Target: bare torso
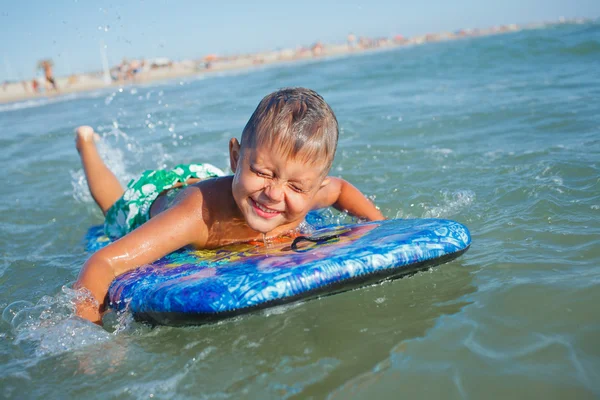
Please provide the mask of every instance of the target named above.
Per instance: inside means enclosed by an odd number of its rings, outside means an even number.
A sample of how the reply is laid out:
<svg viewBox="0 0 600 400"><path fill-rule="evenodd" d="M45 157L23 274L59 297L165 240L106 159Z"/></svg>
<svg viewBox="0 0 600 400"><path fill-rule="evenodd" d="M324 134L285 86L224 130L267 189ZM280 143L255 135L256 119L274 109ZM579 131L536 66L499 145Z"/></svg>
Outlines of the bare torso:
<svg viewBox="0 0 600 400"><path fill-rule="evenodd" d="M191 243L191 247L207 249L216 248L229 244L264 239L264 235L252 229L247 225L240 212L231 192L232 176L221 177L203 181L195 180L184 189L175 189L176 193L170 192L174 189L161 193L151 206L150 212L151 218L168 209L177 206L180 200L188 196L194 196L201 192L202 203L197 206L202 208L202 219L207 229L207 238L197 243ZM274 232L269 232L268 237L279 236L283 234L290 233L299 225L301 221L280 226ZM183 185L178 185L174 188L179 188Z"/></svg>

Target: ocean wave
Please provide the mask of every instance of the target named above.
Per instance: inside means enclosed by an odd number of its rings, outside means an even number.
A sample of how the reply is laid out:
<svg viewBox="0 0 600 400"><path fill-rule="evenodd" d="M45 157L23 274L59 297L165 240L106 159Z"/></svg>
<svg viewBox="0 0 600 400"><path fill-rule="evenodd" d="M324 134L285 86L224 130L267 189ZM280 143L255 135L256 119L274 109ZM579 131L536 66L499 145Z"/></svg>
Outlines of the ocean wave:
<svg viewBox="0 0 600 400"><path fill-rule="evenodd" d="M561 48L561 52L569 55L582 56L595 55L600 54L600 42L593 40L589 40L572 46L568 46L562 49Z"/></svg>
<svg viewBox="0 0 600 400"><path fill-rule="evenodd" d="M558 62L562 59L597 56L600 52L600 24L593 22L582 24L569 24L547 27L543 29L527 29L506 35L502 35L485 38L474 38L467 47L463 48L464 45L458 42L452 48L453 53L458 50L461 55L473 55L472 48L477 48L477 58L472 59L472 63L506 67L506 62L513 64L528 61L537 63L542 62Z"/></svg>
<svg viewBox="0 0 600 400"><path fill-rule="evenodd" d="M43 97L8 103L4 104L0 104L0 112L6 112L34 108L43 107L52 104L62 103L85 98L96 98L106 94L108 89L103 89L87 92L70 93L53 97Z"/></svg>

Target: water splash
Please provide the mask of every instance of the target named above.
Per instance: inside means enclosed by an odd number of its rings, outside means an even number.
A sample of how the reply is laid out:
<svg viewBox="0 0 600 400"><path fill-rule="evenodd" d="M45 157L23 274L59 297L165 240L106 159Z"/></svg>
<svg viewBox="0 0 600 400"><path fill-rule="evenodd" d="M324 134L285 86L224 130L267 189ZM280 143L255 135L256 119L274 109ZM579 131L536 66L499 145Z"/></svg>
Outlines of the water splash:
<svg viewBox="0 0 600 400"><path fill-rule="evenodd" d="M32 348L34 355L38 357L57 354L106 341L111 337L111 333L92 323L74 315L75 301L81 301L87 295L81 291L77 291L63 286L61 293L53 297L44 295L36 304L26 301L16 301L5 308L2 314L2 320L9 325L15 344L27 348Z"/></svg>
<svg viewBox="0 0 600 400"><path fill-rule="evenodd" d="M2 321L10 327L10 332L8 336L12 336L14 344L31 353L36 358L51 356L106 342L120 334L138 328L140 324L135 324L132 314L126 310L117 313L112 311L103 318L106 329L75 315L75 303L88 300L90 296L86 291L72 289L63 285L61 292L55 296L43 296L35 305L31 302L22 300L14 302L6 307L2 314Z"/></svg>
<svg viewBox="0 0 600 400"><path fill-rule="evenodd" d="M316 229L305 220L300 223L296 229L297 233L304 235L311 235L315 230Z"/></svg>
<svg viewBox="0 0 600 400"><path fill-rule="evenodd" d="M143 146L135 139L120 129L119 123L115 120L110 125L97 127L97 132L101 134L101 139L96 142L99 154L107 166L115 175L124 188L129 181L135 178L140 171L129 168L130 165L142 165L149 160L153 161L153 165L148 165L148 168L162 169L166 167L167 162L171 160L171 156L166 153L163 147L159 142L148 146ZM88 188L84 170L81 168L70 172L73 198L84 203L91 203L93 200Z"/></svg>
<svg viewBox="0 0 600 400"><path fill-rule="evenodd" d="M457 214L470 206L475 200L475 193L469 190L460 190L455 192L445 191L441 191L442 198L441 202L433 206L423 205L425 210L422 217L425 218L441 218L450 217Z"/></svg>
<svg viewBox="0 0 600 400"><path fill-rule="evenodd" d="M306 230L307 233L312 233L315 229L319 229L326 226L332 226L357 223L361 221L357 218L352 216L346 212L342 212L327 208L312 212L307 215L305 222L299 225L298 229ZM300 231L303 235L305 232Z"/></svg>

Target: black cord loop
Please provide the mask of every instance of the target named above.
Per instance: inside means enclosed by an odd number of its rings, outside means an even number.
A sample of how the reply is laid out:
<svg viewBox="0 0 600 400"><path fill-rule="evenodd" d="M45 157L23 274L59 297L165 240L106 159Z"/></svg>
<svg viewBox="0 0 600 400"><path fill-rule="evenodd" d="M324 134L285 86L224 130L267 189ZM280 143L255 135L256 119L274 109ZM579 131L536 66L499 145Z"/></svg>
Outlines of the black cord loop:
<svg viewBox="0 0 600 400"><path fill-rule="evenodd" d="M339 239L339 235L325 235L327 236L312 237L304 236L300 236L294 239L291 245L291 250L298 252L305 252L311 250L312 246L305 249L298 249L298 244L304 241L312 242L316 245L321 245L329 242L335 239Z"/></svg>

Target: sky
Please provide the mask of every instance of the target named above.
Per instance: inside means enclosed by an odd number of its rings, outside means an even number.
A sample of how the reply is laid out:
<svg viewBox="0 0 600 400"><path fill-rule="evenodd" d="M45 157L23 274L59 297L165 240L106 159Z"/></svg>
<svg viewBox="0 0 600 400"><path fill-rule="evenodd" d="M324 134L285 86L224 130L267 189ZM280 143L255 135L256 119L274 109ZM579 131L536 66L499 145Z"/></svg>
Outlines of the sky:
<svg viewBox="0 0 600 400"><path fill-rule="evenodd" d="M318 40L326 43L343 42L351 31L357 36L381 37L398 35L411 36L430 32L453 31L463 28L481 28L501 24L555 21L560 17L600 18L600 0L382 0L308 0L300 1L248 0L244 1L210 0L126 0L122 1L64 0L51 1L3 0L0 5L0 81L30 79L41 72L36 70L37 61L44 58L53 58L56 76L102 70L101 46L105 46L110 66L115 65L123 59L166 57L176 60L200 58L208 54L234 54L310 45Z"/></svg>

